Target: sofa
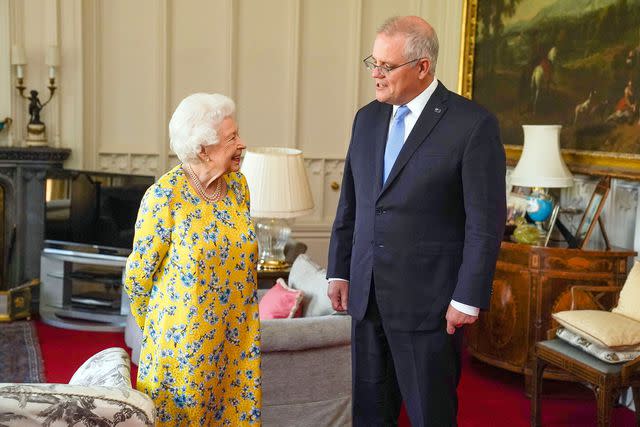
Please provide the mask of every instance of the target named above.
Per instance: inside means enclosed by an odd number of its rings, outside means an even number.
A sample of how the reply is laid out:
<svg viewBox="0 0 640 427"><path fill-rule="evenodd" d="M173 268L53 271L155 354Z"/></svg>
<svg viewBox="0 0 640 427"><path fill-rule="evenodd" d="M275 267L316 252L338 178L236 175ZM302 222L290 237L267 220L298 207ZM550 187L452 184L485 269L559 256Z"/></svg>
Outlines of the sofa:
<svg viewBox="0 0 640 427"><path fill-rule="evenodd" d="M114 347L101 351L90 358L76 371L68 384L24 383L0 383L0 426L13 427L54 426L76 426L88 425L92 426L115 425L120 427L153 426L155 422L153 402L144 394L132 389L130 375L130 357L124 349Z"/></svg>
<svg viewBox="0 0 640 427"><path fill-rule="evenodd" d="M351 425L351 316L334 314L326 295L326 271L311 261L307 255L303 254L294 259L288 281L289 286L303 291L302 317L294 318L261 320L262 381L263 390L262 425L266 427L274 426L281 427L335 427ZM125 341L132 349L132 361L137 364L140 352L142 334L133 317L129 314L125 330ZM260 300L265 294L267 289L260 289L258 293Z"/></svg>

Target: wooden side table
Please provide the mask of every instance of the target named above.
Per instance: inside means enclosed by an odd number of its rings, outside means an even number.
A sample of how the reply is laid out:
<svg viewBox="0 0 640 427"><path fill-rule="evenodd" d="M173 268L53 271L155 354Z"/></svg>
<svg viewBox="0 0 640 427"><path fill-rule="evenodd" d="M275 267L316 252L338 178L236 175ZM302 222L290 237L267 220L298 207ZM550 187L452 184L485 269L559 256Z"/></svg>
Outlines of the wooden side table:
<svg viewBox="0 0 640 427"><path fill-rule="evenodd" d="M275 283L278 278L282 278L288 282L288 277L290 272L290 268L282 270L258 270L257 276L258 284L258 289L268 289L272 287Z"/></svg>
<svg viewBox="0 0 640 427"><path fill-rule="evenodd" d="M545 340L547 331L558 326L551 318L551 313L571 309L571 287L575 285L604 286L622 286L626 278L629 257L634 256L635 252L628 250L592 251L576 249L543 247L507 242L502 242L493 283L493 291L489 312L482 312L477 322L467 327L468 348L471 355L489 364L526 375L526 380L530 380L534 343ZM567 380L571 378L566 372L550 367L544 377Z"/></svg>

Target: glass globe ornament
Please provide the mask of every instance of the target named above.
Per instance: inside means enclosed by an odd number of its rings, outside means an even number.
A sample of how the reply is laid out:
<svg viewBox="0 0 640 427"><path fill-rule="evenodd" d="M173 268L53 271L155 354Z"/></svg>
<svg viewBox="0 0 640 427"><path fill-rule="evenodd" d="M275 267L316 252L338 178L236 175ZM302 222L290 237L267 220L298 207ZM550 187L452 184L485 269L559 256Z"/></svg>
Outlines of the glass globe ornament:
<svg viewBox="0 0 640 427"><path fill-rule="evenodd" d="M553 210L553 200L551 196L541 191L535 191L529 196L528 201L527 214L534 222L542 222L548 219Z"/></svg>

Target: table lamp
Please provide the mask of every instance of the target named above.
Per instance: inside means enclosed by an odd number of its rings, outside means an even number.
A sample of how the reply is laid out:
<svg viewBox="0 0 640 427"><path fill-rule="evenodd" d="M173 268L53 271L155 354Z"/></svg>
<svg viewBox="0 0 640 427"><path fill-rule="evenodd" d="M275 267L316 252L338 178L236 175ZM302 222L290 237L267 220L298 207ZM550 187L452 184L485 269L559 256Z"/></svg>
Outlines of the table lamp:
<svg viewBox="0 0 640 427"><path fill-rule="evenodd" d="M560 151L559 138L561 125L523 125L524 137L524 145L522 153L517 165L511 175L511 185L541 188L558 188L569 187L573 185L573 177L563 159Z"/></svg>
<svg viewBox="0 0 640 427"><path fill-rule="evenodd" d="M529 198L530 204L527 214L538 226L541 237L546 236L545 246L551 233L545 233L541 223L551 217L549 229L553 227L559 211L559 206L554 206L554 201L547 191L548 188L561 188L573 186L573 177L561 155L559 140L561 125L523 125L524 137L524 145L521 157L511 175L510 180L512 186L532 187L532 192Z"/></svg>
<svg viewBox="0 0 640 427"><path fill-rule="evenodd" d="M291 232L290 219L308 214L313 210L314 204L301 151L296 149L275 147L266 147L247 150L240 170L245 176L249 185L250 195L251 214L255 221L259 250L258 270L286 270L290 265L285 261L284 248Z"/></svg>

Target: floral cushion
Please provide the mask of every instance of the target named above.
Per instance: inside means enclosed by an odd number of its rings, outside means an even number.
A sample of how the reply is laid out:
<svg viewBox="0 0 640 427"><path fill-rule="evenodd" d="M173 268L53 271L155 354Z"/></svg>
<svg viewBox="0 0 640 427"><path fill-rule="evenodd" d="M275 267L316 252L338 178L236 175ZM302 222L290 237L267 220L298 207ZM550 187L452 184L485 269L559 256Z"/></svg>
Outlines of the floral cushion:
<svg viewBox="0 0 640 427"><path fill-rule="evenodd" d="M559 338L607 363L623 363L634 359L640 356L640 351L616 351L609 348L602 347L572 332L565 328L559 328L556 333Z"/></svg>
<svg viewBox="0 0 640 427"><path fill-rule="evenodd" d="M132 388L130 370L130 360L128 354L120 348L108 348L96 354L86 361L74 374L68 384L76 385L95 386L93 385L128 389Z"/></svg>
<svg viewBox="0 0 640 427"><path fill-rule="evenodd" d="M144 394L131 388L129 356L123 348L109 348L91 357L77 370L69 384L0 383L0 426L14 427L84 425L129 427L134 426L153 426L155 420L154 405L150 398Z"/></svg>

